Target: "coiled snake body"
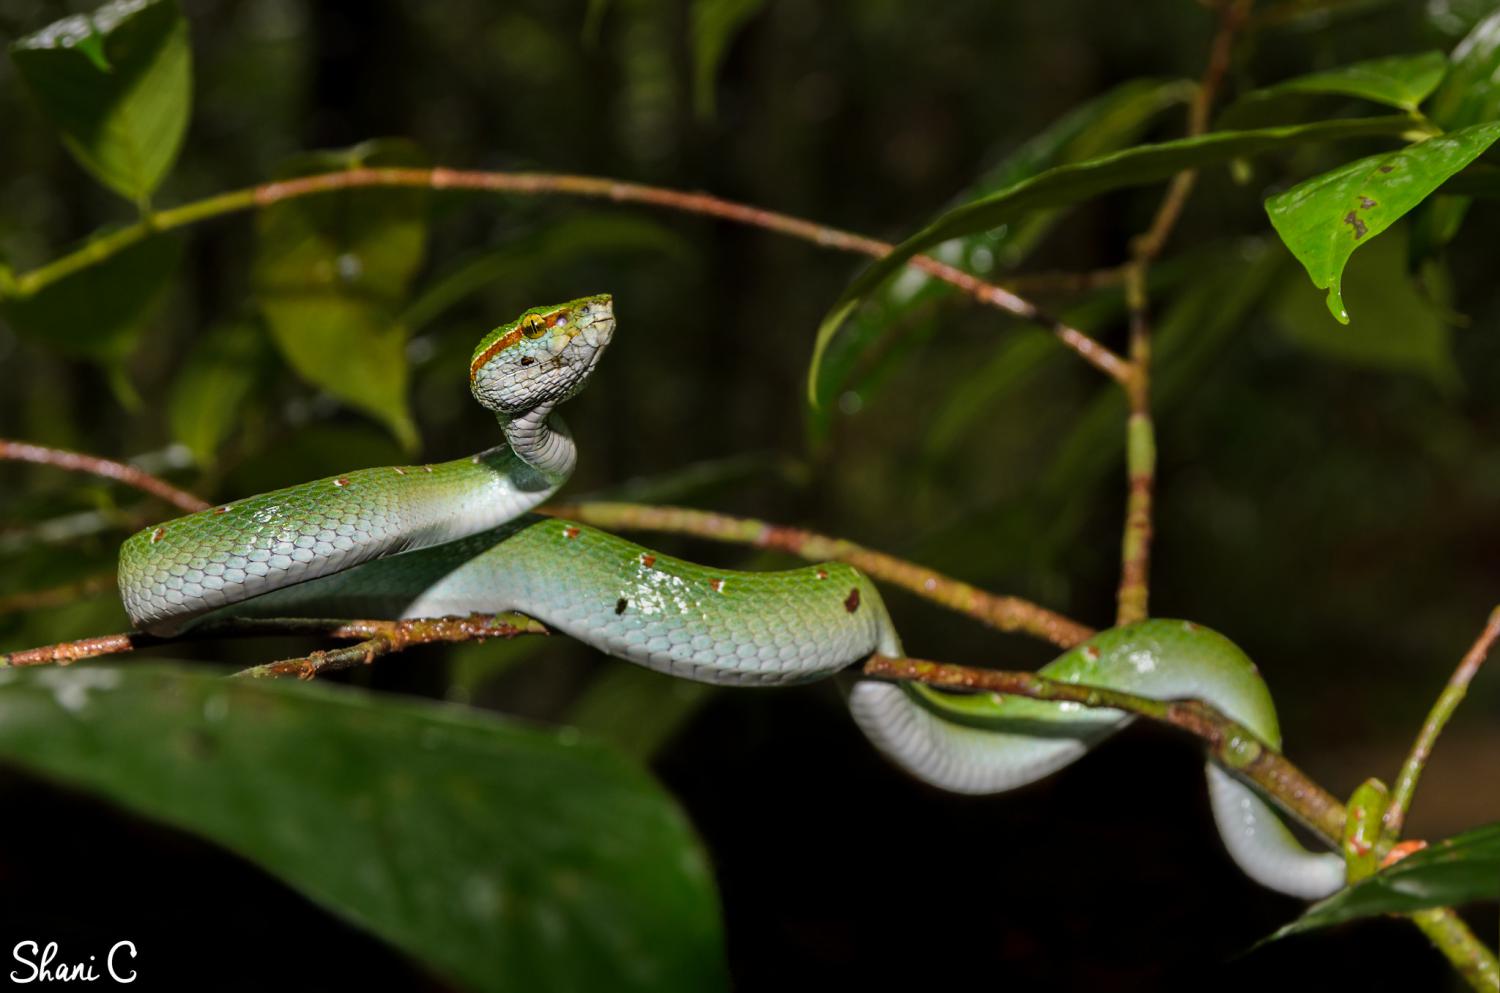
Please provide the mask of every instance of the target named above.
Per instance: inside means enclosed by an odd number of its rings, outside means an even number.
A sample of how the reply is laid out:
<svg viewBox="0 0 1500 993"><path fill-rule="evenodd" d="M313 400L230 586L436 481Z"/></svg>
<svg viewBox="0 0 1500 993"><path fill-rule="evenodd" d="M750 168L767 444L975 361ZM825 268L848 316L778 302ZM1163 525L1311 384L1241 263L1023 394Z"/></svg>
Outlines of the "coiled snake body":
<svg viewBox="0 0 1500 993"><path fill-rule="evenodd" d="M470 365L471 392L498 418L508 444L445 464L362 469L237 501L142 530L122 545L119 576L122 598L133 623L149 632L173 633L208 615L415 617L518 610L605 653L674 675L715 684L785 684L822 678L872 655L902 656L902 646L877 589L863 574L843 563L758 573L711 569L661 554L585 525L527 514L557 491L573 468L577 450L554 409L581 389L614 334L611 297L602 295L530 310L481 339ZM1040 779L1073 761L1130 719L1120 712L1018 698L947 693L915 684L896 685L864 680L853 688L849 702L856 722L881 751L917 778L965 794L1003 791ZM1224 637L1187 622L1154 620L1099 634L1042 669L1049 677L1161 698L1194 697L1212 703L1277 748L1280 734L1270 696L1251 662ZM1260 796L1210 762L1208 772L1212 807L1227 849L1246 874L1268 887L1305 898L1321 897L1343 885L1344 867L1337 855L1306 852Z"/></svg>

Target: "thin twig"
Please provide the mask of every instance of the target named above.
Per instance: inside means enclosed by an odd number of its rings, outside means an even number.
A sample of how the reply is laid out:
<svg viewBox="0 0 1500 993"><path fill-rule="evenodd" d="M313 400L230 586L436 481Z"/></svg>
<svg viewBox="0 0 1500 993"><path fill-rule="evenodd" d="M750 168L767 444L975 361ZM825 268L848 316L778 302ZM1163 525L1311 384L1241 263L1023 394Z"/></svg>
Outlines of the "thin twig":
<svg viewBox="0 0 1500 993"><path fill-rule="evenodd" d="M1125 283L1130 332L1128 377L1122 380L1129 404L1126 434L1126 450L1128 493L1121 547L1121 576L1117 599L1117 623L1123 625L1141 620L1149 616L1149 584L1156 460L1155 433L1151 410L1151 333L1147 287L1148 270L1162 252L1179 219L1196 182L1197 170L1185 170L1174 175L1147 231L1131 242L1131 261L1125 265ZM1187 137L1196 137L1207 132L1211 109L1230 65L1236 35L1248 17L1254 0L1228 0L1219 7L1219 25L1212 41L1207 65L1188 111Z"/></svg>
<svg viewBox="0 0 1500 993"><path fill-rule="evenodd" d="M148 648L204 638L237 638L282 635L321 636L336 640L380 641L385 646L375 654L386 654L419 644L483 640L487 638L549 633L543 624L523 615L507 613L402 620L289 618L232 618L201 623L181 635L162 637L139 632L119 633L43 646L0 655L0 668L55 664L64 666L80 660L129 653ZM244 672L249 675L303 674L313 656L271 663ZM311 675L327 667L313 664Z"/></svg>
<svg viewBox="0 0 1500 993"><path fill-rule="evenodd" d="M1067 649L1094 635L1093 629L1022 598L996 595L917 564L846 541L800 529L706 511L626 503L590 502L544 508L544 512L610 530L648 530L677 533L777 550L814 561L837 560L851 564L873 578L902 588L1002 631L1026 633Z"/></svg>
<svg viewBox="0 0 1500 993"><path fill-rule="evenodd" d="M159 498L187 512L193 512L205 509L210 505L194 495L134 466L104 458L23 442L0 439L0 458L46 465L70 471L85 473L114 480Z"/></svg>
<svg viewBox="0 0 1500 993"><path fill-rule="evenodd" d="M874 678L915 681L950 689L997 693L1127 711L1179 729L1200 738L1211 755L1226 768L1260 787L1286 809L1331 844L1337 848L1346 815L1342 803L1248 729L1208 704L1194 700L1162 701L1114 690L1053 680L1033 673L981 669L914 659L894 659L876 655L865 664L864 675Z"/></svg>
<svg viewBox="0 0 1500 993"><path fill-rule="evenodd" d="M1470 685L1500 634L1500 606L1492 611L1484 628L1456 668L1443 691L1429 713L1398 776L1383 818L1382 847L1387 848L1399 839L1421 775L1431 755L1437 739L1454 712L1465 696Z"/></svg>
<svg viewBox="0 0 1500 993"><path fill-rule="evenodd" d="M641 204L702 215L769 230L829 248L880 258L894 250L890 243L782 214L712 196L589 176L547 173L515 173L437 169L359 168L267 183L154 213L146 220L92 240L85 246L36 269L16 275L0 288L0 295L27 296L154 235L241 210L263 208L293 198L355 188L380 187L414 187L469 190L520 195L565 195ZM917 255L907 263L972 295L974 299L1050 329L1065 346L1114 380L1123 382L1128 369L1125 360L1102 344L1007 289L925 255Z"/></svg>

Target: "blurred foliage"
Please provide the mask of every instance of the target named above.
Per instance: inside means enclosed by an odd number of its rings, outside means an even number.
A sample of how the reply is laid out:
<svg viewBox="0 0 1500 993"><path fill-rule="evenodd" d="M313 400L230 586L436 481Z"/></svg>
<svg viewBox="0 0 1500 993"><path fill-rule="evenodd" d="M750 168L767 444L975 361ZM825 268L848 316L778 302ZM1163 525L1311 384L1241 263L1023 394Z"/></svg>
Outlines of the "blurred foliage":
<svg viewBox="0 0 1500 993"><path fill-rule="evenodd" d="M1478 0L1264 2L1237 50L1216 134L1182 142L1182 109L1203 66L1212 16L1184 0L1129 5L665 0L421 4L226 0L112 4L0 0L12 57L0 63L0 114L9 124L0 184L0 435L129 459L217 500L364 465L455 457L496 443L495 425L463 390L463 363L482 332L535 302L613 291L622 330L599 377L566 413L583 452L572 493L619 491L817 527L1102 624L1112 613L1123 497L1120 395L1048 335L927 279L749 229L604 204L451 191L361 190L296 200L156 238L21 297L13 279L138 218L138 211L358 162L591 173L730 197L920 248L987 278L1118 266L1175 169L1200 166L1199 186L1152 282L1161 485L1152 608L1223 629L1257 658L1278 699L1292 754L1337 792L1408 740L1448 670L1500 593L1500 300L1487 255L1500 219L1482 181L1500 107L1500 13ZM930 954L889 941L892 914L935 906L975 974L1035 985L1162 989L1191 981L1288 917L1287 905L1236 880L1207 836L1191 756L1140 785L1132 762L1167 754L1127 740L1025 796L959 802L906 783L855 736L826 686L770 694L713 693L609 663L562 639L417 651L350 678L393 693L267 690L265 717L357 699L376 722L459 724L524 746L599 783L622 807L593 809L561 788L506 805L521 775L417 738L407 754L349 731L346 769L317 781L317 743L263 772L274 806L240 793L246 818L338 808L324 792L448 755L480 813L414 800L411 825L462 829L430 844L431 874L519 856L478 827L550 815L558 839L592 837L568 856L601 857L616 827L675 816L659 789L607 750L396 701L413 693L580 727L657 767L714 851L737 985L755 989L796 973L849 982L932 976ZM493 988L518 981L462 965L462 926L432 937L438 911L372 921L349 891L318 889L225 821L214 794L250 774L197 747L186 705L220 684L174 668L140 676L140 719L110 729L118 768L7 729L7 756L232 846L445 975ZM166 512L134 494L89 478L0 462L0 650L122 628L112 593L46 609L5 610L7 599L108 574L121 537ZM673 918L687 929L654 951L717 957L707 877L662 917L624 911L702 854L675 820L617 892L571 905L605 941L560 941L544 969L595 977ZM1138 903L1077 905L1079 888L1100 889L1099 868L1052 859L956 874L904 857L872 891L867 873L898 863L889 839L962 839L997 852L1096 843L1070 826L1120 782L1161 797L1122 796L1113 840L1134 854L1108 884ZM1493 769L1498 682L1482 679L1455 720L1410 819L1416 834L1451 835L1500 809L1457 770ZM1048 649L963 623L905 595L890 600L908 647L924 657L1009 666L1045 660ZM1300 977L1356 982L1332 940L1278 946L1222 971L1227 988L1295 966ZM1122 293L1106 281L1086 292L1042 291L1048 310L1123 350ZM1369 981L1431 986L1442 967L1396 938ZM12 701L79 744L83 731L45 675ZM150 756L210 775L202 795L148 796ZM239 665L312 647L299 642L191 645L192 657ZM804 401L818 323L862 270L830 330L813 412ZM664 538L666 549L733 565L776 566L778 558ZM80 843L130 854L145 843L108 814ZM338 831L315 832L314 876L344 867ZM1352 324L1332 320L1308 277L1345 287ZM1376 200L1363 232L1353 253L1350 196ZM40 889L23 860L0 860L6 885ZM1158 954L1164 928L1193 938L1180 962ZM1393 161L1418 178L1397 190L1380 184ZM678 988L713 985L696 958ZM544 892L560 899L580 880L561 872ZM976 879L1008 896L972 903ZM48 919L44 902L5 928ZM280 981L265 950L258 985ZM328 939L374 956L356 934ZM811 838L845 840L833 860ZM178 908L175 928L207 927Z"/></svg>

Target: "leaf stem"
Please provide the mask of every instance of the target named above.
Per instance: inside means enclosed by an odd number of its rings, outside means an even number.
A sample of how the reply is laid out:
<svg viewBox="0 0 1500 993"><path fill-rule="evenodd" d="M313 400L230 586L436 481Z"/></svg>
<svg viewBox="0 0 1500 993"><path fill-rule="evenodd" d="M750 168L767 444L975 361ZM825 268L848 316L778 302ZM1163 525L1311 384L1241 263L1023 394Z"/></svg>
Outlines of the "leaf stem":
<svg viewBox="0 0 1500 993"><path fill-rule="evenodd" d="M1496 607L1490 614L1486 624L1453 673L1444 689L1430 711L1395 782L1390 803L1384 814L1381 838L1381 854L1399 839L1422 772L1444 727L1466 695L1469 686L1481 667L1496 640L1500 638L1500 607Z"/></svg>
<svg viewBox="0 0 1500 993"><path fill-rule="evenodd" d="M261 184L153 213L150 218L102 236L49 263L0 283L0 296L26 297L72 274L100 262L149 237L229 213L268 206L294 198L356 188L383 187L420 187L438 190L454 189L518 195L564 195L641 204L706 216L769 230L828 248L880 258L893 252L892 244L788 215L708 195L584 175L454 170L443 166L429 169L363 167ZM1111 378L1123 382L1128 363L1112 350L1009 290L925 255L914 256L908 264L959 288L981 302L1050 329L1066 347Z"/></svg>

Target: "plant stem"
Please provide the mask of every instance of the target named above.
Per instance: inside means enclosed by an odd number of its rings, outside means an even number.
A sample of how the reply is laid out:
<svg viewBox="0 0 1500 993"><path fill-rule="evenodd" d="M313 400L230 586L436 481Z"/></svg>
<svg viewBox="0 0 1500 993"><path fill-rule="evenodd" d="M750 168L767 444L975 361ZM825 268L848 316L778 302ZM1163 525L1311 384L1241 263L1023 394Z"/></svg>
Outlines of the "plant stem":
<svg viewBox="0 0 1500 993"><path fill-rule="evenodd" d="M1094 633L1093 629L1022 598L996 595L920 565L846 541L803 530L746 518L689 509L625 503L587 502L544 508L544 512L610 530L648 530L677 533L783 551L812 561L835 560L849 563L875 579L901 587L948 608L967 615L1001 631L1026 633L1065 648L1081 643Z"/></svg>
<svg viewBox="0 0 1500 993"><path fill-rule="evenodd" d="M566 195L648 205L711 217L769 230L833 249L881 258L894 250L892 244L783 214L711 196L591 176L548 173L517 173L457 170L438 167L429 169L397 168L358 168L267 183L230 192L152 214L149 222L139 222L93 240L78 250L0 283L0 295L26 297L76 272L96 264L151 236L234 212L265 207L294 198L356 188L381 187L420 187L438 190L453 189L520 195ZM1104 345L1009 290L925 255L914 256L908 264L960 289L982 302L1048 328L1066 347L1111 378L1123 383L1128 367L1124 359Z"/></svg>
<svg viewBox="0 0 1500 993"><path fill-rule="evenodd" d="M1462 659L1429 713L1395 782L1390 803L1384 812L1380 855L1399 839L1422 772L1444 727L1466 695L1468 688L1500 634L1500 606L1490 613L1486 624L1473 644Z"/></svg>
<svg viewBox="0 0 1500 993"><path fill-rule="evenodd" d="M120 482L163 500L187 512L193 512L205 509L210 505L198 497L136 467L104 458L12 440L0 439L0 459L20 461L48 465L70 471L86 473Z"/></svg>

